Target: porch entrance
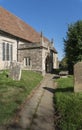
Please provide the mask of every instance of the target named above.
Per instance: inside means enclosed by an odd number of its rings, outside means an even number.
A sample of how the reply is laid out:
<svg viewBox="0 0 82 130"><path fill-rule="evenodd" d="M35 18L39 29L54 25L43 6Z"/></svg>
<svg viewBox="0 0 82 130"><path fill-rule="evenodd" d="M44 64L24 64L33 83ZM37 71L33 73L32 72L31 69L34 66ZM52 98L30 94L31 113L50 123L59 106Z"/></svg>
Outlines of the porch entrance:
<svg viewBox="0 0 82 130"><path fill-rule="evenodd" d="M46 73L48 73L52 72L53 68L53 64L52 59L49 55L46 57L45 64L45 69Z"/></svg>

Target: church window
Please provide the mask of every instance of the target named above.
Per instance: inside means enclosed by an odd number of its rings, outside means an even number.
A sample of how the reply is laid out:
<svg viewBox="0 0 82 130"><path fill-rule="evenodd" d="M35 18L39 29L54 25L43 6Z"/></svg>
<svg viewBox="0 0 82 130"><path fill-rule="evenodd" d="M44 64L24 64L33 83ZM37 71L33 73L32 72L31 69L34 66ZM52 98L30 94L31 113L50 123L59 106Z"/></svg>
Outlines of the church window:
<svg viewBox="0 0 82 130"><path fill-rule="evenodd" d="M2 46L2 57L3 61L12 61L12 57L13 59L12 55L13 56L12 52L13 54L13 45L12 45L8 43L3 43Z"/></svg>
<svg viewBox="0 0 82 130"><path fill-rule="evenodd" d="M24 60L24 65L26 66L30 66L30 58L29 57L25 57Z"/></svg>
<svg viewBox="0 0 82 130"><path fill-rule="evenodd" d="M2 49L3 61L5 61L5 54L6 48L5 47L5 43L2 44Z"/></svg>

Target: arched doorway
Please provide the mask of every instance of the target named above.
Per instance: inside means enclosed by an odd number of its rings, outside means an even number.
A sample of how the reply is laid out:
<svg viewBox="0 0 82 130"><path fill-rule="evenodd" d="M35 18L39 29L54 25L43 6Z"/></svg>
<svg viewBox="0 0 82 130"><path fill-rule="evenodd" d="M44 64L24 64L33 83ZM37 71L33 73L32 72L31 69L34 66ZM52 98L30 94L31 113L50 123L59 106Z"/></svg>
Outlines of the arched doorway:
<svg viewBox="0 0 82 130"><path fill-rule="evenodd" d="M46 73L48 73L52 72L53 68L53 63L52 56L51 58L48 54L45 60L45 69Z"/></svg>
<svg viewBox="0 0 82 130"><path fill-rule="evenodd" d="M49 55L46 57L45 64L45 69L46 73L50 73L51 71L51 59Z"/></svg>

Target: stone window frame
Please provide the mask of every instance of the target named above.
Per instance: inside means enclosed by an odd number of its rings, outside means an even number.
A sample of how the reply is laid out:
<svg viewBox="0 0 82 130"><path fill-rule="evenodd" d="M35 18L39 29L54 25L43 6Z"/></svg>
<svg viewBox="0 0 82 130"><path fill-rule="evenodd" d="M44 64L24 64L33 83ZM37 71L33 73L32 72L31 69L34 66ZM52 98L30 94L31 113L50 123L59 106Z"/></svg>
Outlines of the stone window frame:
<svg viewBox="0 0 82 130"><path fill-rule="evenodd" d="M31 66L31 61L30 57L24 57L24 66Z"/></svg>
<svg viewBox="0 0 82 130"><path fill-rule="evenodd" d="M12 61L13 59L13 45L12 44L7 42L3 42L2 45L2 60L5 61Z"/></svg>

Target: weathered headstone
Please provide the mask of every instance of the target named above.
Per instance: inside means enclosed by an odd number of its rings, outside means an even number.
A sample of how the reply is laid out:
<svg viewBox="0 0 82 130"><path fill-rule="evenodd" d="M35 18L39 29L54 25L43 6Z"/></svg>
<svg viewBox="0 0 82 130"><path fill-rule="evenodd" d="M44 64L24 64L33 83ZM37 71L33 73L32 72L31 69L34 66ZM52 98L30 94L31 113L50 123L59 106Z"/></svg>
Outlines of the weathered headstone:
<svg viewBox="0 0 82 130"><path fill-rule="evenodd" d="M82 92L82 62L77 62L79 63L75 64L74 69L74 92Z"/></svg>
<svg viewBox="0 0 82 130"><path fill-rule="evenodd" d="M20 80L21 78L21 65L19 63L15 62L11 62L10 67L10 71L9 76L14 80Z"/></svg>

